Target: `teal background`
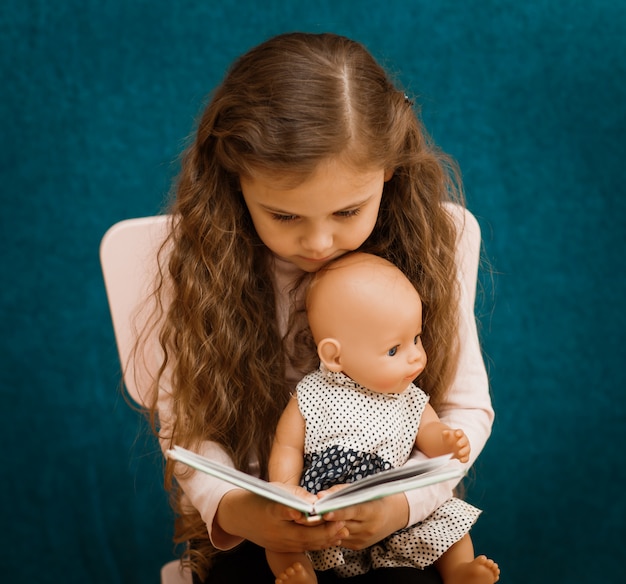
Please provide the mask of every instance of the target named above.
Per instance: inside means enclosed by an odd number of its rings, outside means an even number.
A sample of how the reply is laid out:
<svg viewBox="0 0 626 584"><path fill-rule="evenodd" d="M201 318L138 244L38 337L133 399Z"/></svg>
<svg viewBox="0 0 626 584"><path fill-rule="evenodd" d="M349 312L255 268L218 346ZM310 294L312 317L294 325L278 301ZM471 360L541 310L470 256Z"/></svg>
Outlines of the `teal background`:
<svg viewBox="0 0 626 584"><path fill-rule="evenodd" d="M162 207L179 153L207 96L234 57L271 35L292 30L340 32L361 41L394 72L423 108L423 116L436 141L461 162L470 207L481 223L492 275L484 278L479 309L497 416L493 434L469 481L469 499L485 510L472 533L477 549L500 562L503 583L616 582L624 579L623 545L626 540L625 467L622 460L626 405L624 397L626 186L626 1L618 0L317 1L305 2L110 0L4 0L0 5L0 189L2 204L0 215L0 396L3 436L0 464L0 580L8 582L157 583L159 566L172 557L172 518L162 489L160 456L141 419L124 402L117 389L119 368L98 259L98 246L105 229L121 219L157 213Z"/></svg>

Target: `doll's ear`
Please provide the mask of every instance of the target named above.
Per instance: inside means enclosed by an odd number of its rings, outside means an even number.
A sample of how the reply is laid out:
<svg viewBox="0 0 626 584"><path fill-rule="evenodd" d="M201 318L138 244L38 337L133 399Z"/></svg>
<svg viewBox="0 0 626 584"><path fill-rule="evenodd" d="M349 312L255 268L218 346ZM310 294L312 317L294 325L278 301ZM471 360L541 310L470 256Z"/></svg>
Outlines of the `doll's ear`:
<svg viewBox="0 0 626 584"><path fill-rule="evenodd" d="M341 346L338 340L331 338L323 338L318 344L317 351L321 361L330 371L339 372L342 370L341 359Z"/></svg>

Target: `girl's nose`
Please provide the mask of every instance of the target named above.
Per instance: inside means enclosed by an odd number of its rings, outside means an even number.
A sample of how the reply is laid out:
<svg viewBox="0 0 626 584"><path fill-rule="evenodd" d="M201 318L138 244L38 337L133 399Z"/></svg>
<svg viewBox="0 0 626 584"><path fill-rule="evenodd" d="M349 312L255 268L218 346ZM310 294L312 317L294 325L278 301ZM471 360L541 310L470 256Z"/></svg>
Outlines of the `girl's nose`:
<svg viewBox="0 0 626 584"><path fill-rule="evenodd" d="M302 247L308 251L320 256L332 248L333 240L333 236L330 230L328 230L321 228L315 228L307 232L302 239Z"/></svg>

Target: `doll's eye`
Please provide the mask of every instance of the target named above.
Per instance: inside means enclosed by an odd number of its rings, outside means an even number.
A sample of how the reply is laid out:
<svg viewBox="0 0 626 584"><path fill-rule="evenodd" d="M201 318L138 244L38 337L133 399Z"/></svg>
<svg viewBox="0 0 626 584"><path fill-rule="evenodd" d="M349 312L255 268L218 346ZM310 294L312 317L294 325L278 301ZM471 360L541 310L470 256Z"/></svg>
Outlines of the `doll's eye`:
<svg viewBox="0 0 626 584"><path fill-rule="evenodd" d="M395 346L388 350L388 354L389 356L393 356L397 353L398 347L399 346Z"/></svg>

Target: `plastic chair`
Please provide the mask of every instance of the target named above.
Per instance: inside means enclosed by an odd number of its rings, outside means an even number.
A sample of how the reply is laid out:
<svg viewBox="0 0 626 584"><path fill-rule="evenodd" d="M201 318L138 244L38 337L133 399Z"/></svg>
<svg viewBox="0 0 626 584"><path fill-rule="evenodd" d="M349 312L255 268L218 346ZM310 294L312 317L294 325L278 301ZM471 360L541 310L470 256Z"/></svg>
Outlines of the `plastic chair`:
<svg viewBox="0 0 626 584"><path fill-rule="evenodd" d="M125 220L114 225L105 233L100 246L100 258L118 352L124 373L124 382L130 396L139 404L143 403L137 380L135 368L128 365L136 337L137 328L141 323L137 320L138 310L145 302L156 274L157 264L157 254L167 234L169 216L156 216L144 218ZM191 584L192 580L190 570L182 568L179 560L172 560L164 565L161 570L161 584Z"/></svg>

